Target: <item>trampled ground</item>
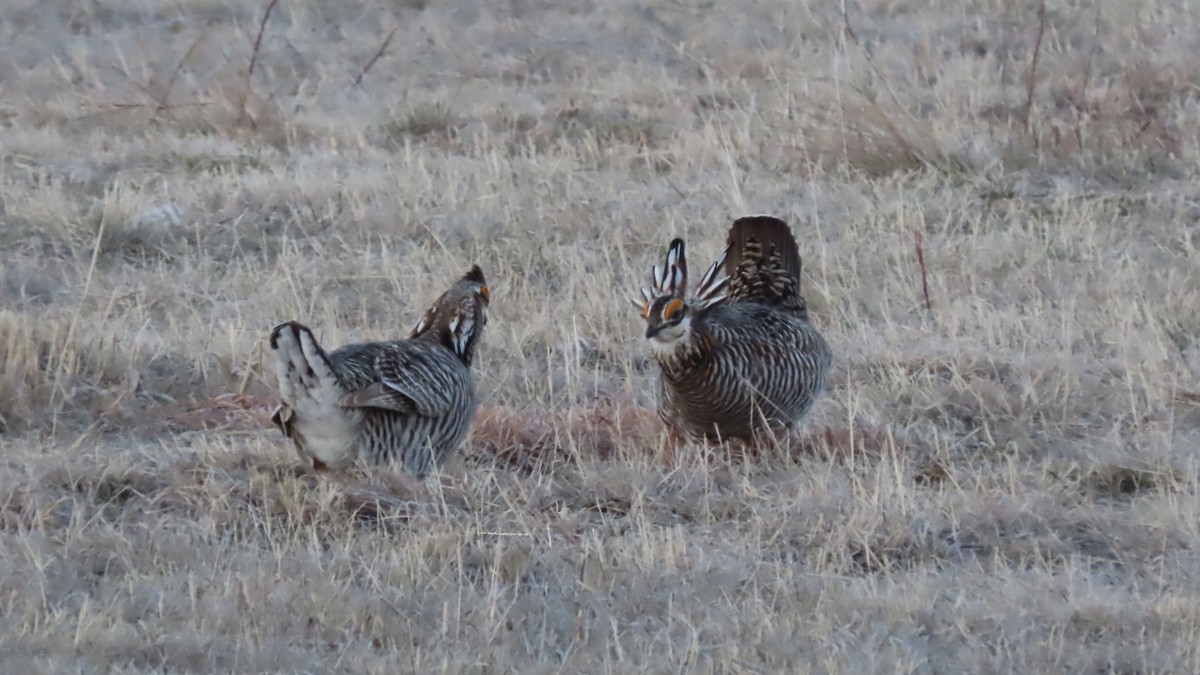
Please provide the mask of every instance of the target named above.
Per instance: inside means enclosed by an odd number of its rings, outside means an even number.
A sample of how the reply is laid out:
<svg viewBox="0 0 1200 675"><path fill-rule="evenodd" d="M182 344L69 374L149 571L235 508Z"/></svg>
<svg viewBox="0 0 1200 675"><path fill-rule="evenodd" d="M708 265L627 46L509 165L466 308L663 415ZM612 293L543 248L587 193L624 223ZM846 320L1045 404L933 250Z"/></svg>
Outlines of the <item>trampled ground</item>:
<svg viewBox="0 0 1200 675"><path fill-rule="evenodd" d="M214 0L128 0L92 4L6 0L0 10L0 652L10 672L1055 672L1200 672L1200 189L1195 168L1200 157L1200 9L1186 2L792 2L282 1L272 6ZM806 262L805 293L838 358L834 381L788 452L746 459L694 446L671 449L652 410L654 374L630 298L672 236L686 236L696 262L715 256L734 216L769 212L793 222ZM489 276L493 306L477 369L483 405L470 442L444 476L419 485L387 469L331 477L310 475L264 417L271 395L262 339L278 321L302 319L329 345L404 334L434 296L476 261Z"/></svg>

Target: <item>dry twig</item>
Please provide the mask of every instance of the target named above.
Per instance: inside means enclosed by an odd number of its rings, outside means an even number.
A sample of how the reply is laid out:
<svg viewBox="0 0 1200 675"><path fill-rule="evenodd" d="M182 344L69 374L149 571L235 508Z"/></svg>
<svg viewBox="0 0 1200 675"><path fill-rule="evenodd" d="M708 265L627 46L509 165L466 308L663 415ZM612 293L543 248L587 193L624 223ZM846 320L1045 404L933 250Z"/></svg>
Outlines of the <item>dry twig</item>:
<svg viewBox="0 0 1200 675"><path fill-rule="evenodd" d="M270 0L263 15L254 43L245 78L245 85L239 112L239 124L247 117L246 107L249 97L252 92L252 77L258 61L258 57L266 25L274 9L278 3L278 0ZM249 120L253 130L258 127L252 116Z"/></svg>
<svg viewBox="0 0 1200 675"><path fill-rule="evenodd" d="M394 36L397 29L393 28L388 34L373 57L365 64L353 82L354 86L359 86L362 80L368 72L374 65L384 54Z"/></svg>
<svg viewBox="0 0 1200 675"><path fill-rule="evenodd" d="M1038 66L1046 24L1045 0L1041 0L1039 7L1039 27L1035 42L1027 85L1027 95L1025 115L1025 124L1026 132L1030 132L1032 121L1032 107Z"/></svg>
<svg viewBox="0 0 1200 675"><path fill-rule="evenodd" d="M923 233L919 230L913 229L915 250L921 276L921 280L924 302L924 306L927 311L931 310L931 303L927 279L927 270L923 250Z"/></svg>

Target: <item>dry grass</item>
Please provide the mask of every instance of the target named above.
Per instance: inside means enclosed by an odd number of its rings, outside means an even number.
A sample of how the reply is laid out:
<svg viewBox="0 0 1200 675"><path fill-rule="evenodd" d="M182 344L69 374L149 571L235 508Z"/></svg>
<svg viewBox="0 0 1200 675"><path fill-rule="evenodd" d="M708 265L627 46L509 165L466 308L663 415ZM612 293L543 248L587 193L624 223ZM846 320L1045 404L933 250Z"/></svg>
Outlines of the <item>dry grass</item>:
<svg viewBox="0 0 1200 675"><path fill-rule="evenodd" d="M0 425L0 654L12 672L1060 672L1200 672L1200 189L1197 185L1200 12L1186 2L1047 3L1039 31L1039 2L845 3L786 2L279 2L264 24L266 5L206 0L8 2L0 11ZM716 253L730 218L761 211L792 220L806 258L806 290L838 358L835 382L789 450L750 455L671 443L651 412L653 374L626 299L671 236L687 236L698 261ZM301 318L328 344L396 335L470 262L480 262L492 283L493 312L478 366L484 408L460 460L423 484L387 470L314 477L263 419L270 405L261 341L275 322Z"/></svg>

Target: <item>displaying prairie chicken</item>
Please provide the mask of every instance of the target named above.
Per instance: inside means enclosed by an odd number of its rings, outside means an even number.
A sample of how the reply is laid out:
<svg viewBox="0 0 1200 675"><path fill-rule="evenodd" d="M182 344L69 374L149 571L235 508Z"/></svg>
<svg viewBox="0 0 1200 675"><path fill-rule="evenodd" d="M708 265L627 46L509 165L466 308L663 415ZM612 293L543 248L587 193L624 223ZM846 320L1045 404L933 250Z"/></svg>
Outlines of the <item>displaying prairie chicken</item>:
<svg viewBox="0 0 1200 675"><path fill-rule="evenodd" d="M283 402L271 418L287 438L292 439L301 457L311 460L315 468L342 468L358 460L373 463L398 461L419 478L444 462L460 446L467 433L478 403L470 366L485 324L490 295L481 269L476 265L436 300L405 340L347 345L327 355L308 328L293 321L276 326L268 341L275 354L279 392Z"/></svg>
<svg viewBox="0 0 1200 675"><path fill-rule="evenodd" d="M714 439L738 438L750 441L763 432L789 428L809 410L824 385L833 355L817 329L809 321L804 299L800 294L801 260L794 237L785 221L765 215L737 219L730 228L726 249L706 271L691 298L685 296L689 280L683 240L677 238L669 245L664 266L654 266L651 283L633 303L641 307L653 356L660 366L658 413L667 424L684 433Z"/></svg>

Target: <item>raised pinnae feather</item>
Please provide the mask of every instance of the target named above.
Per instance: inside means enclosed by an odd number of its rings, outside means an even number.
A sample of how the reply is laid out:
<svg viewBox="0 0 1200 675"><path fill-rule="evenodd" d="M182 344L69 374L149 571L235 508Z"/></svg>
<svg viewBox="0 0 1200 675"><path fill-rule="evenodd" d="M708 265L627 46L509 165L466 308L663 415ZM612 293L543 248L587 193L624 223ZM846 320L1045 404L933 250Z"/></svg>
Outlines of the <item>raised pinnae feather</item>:
<svg viewBox="0 0 1200 675"><path fill-rule="evenodd" d="M687 280L687 266L684 241L680 238L674 238L670 244L667 252L666 261L668 272L667 278L668 286L662 289L664 293L683 298L686 292Z"/></svg>
<svg viewBox="0 0 1200 675"><path fill-rule="evenodd" d="M677 238L672 241L662 264L656 264L652 267L650 277L650 286L641 288L640 293L641 297L630 298L630 303L644 312L647 305L659 297L666 296L683 297L687 283L687 271L684 244L681 239Z"/></svg>
<svg viewBox="0 0 1200 675"><path fill-rule="evenodd" d="M686 266L685 249L685 241L680 237L674 237L670 243L668 249L668 254L673 263L682 266Z"/></svg>
<svg viewBox="0 0 1200 675"><path fill-rule="evenodd" d="M726 291L728 286L728 277L724 277L719 287L713 288L709 292L702 296L697 296L697 304L700 309L705 309L716 306L726 299L728 295Z"/></svg>
<svg viewBox="0 0 1200 675"><path fill-rule="evenodd" d="M696 299L700 308L706 308L714 305L725 299L726 296L724 292L729 283L729 276L723 272L723 266L728 253L727 247L709 267L701 279L696 291Z"/></svg>
<svg viewBox="0 0 1200 675"><path fill-rule="evenodd" d="M646 306L650 303L657 297L656 288L641 287L639 296L630 298L631 304L644 312Z"/></svg>
<svg viewBox="0 0 1200 675"><path fill-rule="evenodd" d="M666 258L666 263L668 267L675 267L682 264L684 253L684 248L682 240L677 238L671 242Z"/></svg>
<svg viewBox="0 0 1200 675"><path fill-rule="evenodd" d="M723 266L730 250L726 247L705 272L700 281L699 288L703 288L712 283L716 276Z"/></svg>

